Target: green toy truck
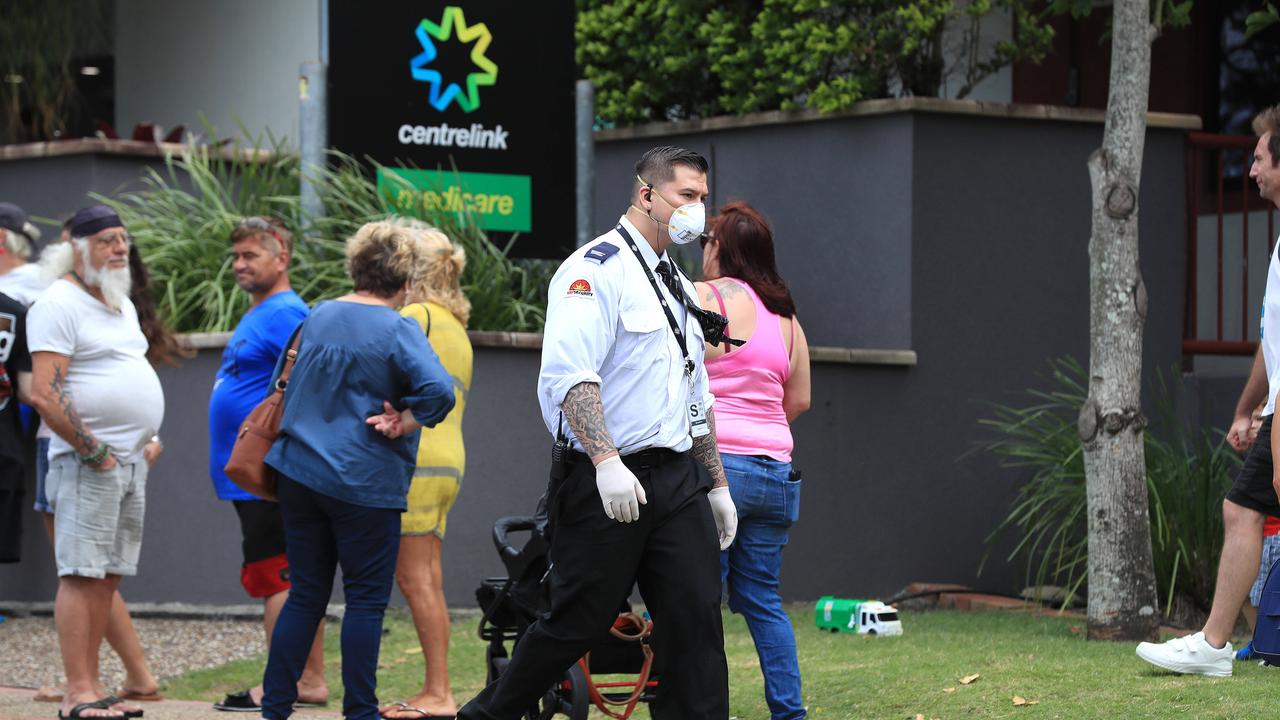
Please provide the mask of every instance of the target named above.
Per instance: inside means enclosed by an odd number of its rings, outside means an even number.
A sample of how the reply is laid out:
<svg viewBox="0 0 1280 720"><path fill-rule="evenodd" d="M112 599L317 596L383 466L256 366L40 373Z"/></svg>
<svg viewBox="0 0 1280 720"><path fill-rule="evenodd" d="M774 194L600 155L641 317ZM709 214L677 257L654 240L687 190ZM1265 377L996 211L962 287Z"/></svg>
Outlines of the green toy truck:
<svg viewBox="0 0 1280 720"><path fill-rule="evenodd" d="M824 596L817 603L815 609L815 624L818 629L855 634L880 635L902 635L902 627L896 608L875 600L836 598L832 596Z"/></svg>

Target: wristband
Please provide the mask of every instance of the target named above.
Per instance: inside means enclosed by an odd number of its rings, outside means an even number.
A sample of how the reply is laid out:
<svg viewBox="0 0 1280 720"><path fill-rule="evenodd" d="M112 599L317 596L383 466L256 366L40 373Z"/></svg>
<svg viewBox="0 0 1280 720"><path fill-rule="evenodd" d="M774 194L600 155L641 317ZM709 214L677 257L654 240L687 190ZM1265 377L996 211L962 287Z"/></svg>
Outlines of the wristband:
<svg viewBox="0 0 1280 720"><path fill-rule="evenodd" d="M103 462L111 449L104 443L100 443L98 447L93 453L86 455L81 455L79 458L82 464L93 466L99 465Z"/></svg>

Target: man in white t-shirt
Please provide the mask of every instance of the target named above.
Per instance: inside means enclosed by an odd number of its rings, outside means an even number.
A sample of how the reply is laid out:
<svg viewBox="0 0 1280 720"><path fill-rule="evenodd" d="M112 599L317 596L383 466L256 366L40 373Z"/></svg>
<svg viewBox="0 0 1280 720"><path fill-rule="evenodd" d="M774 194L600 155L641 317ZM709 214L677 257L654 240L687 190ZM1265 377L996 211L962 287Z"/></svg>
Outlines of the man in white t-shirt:
<svg viewBox="0 0 1280 720"><path fill-rule="evenodd" d="M55 515L55 555L59 578L55 615L67 682L60 715L88 718L122 718L128 709L115 696L105 695L99 683L98 654L120 576L136 574L142 536L147 461L143 450L160 428L165 402L158 377L146 357L148 346L130 299L129 236L113 211L103 205L79 210L71 222L71 242L48 248L43 264L49 273L59 275L31 308L27 321L36 408L55 435L50 445L46 495Z"/></svg>
<svg viewBox="0 0 1280 720"><path fill-rule="evenodd" d="M43 277L39 266L29 262L34 246L41 234L37 228L29 222L27 215L20 207L11 203L0 203L0 292L27 306L32 304L48 283Z"/></svg>
<svg viewBox="0 0 1280 720"><path fill-rule="evenodd" d="M1234 625L1258 572L1262 548L1262 531L1266 516L1280 517L1280 480L1273 463L1272 448L1280 445L1280 426L1272 423L1280 380L1280 254L1280 244L1271 256L1260 325L1260 344L1249 376L1239 399L1227 440L1236 451L1248 450L1248 455L1223 503L1224 539L1212 607L1202 631L1162 643L1141 643L1136 650L1139 657L1163 669L1186 674L1231 676L1234 652L1230 640ZM1263 198L1280 207L1280 104L1260 112L1252 123L1258 138L1250 172ZM1252 411L1265 399L1262 424L1251 447L1248 442Z"/></svg>

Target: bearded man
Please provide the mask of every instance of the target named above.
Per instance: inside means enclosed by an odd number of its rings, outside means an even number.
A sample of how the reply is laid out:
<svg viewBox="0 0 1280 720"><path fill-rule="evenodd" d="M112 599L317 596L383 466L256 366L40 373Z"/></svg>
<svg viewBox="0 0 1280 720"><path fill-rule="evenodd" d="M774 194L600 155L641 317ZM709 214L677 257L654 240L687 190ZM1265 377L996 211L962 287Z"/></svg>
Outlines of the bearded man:
<svg viewBox="0 0 1280 720"><path fill-rule="evenodd" d="M122 718L142 715L101 689L98 660L113 597L122 576L136 574L142 536L147 465L143 449L160 428L165 404L159 378L146 358L148 347L129 296L131 282L128 258L131 241L116 213L103 205L78 210L70 224L71 241L46 249L42 263L48 276L56 279L29 310L28 343L32 358L33 398L37 410L55 435L50 444L46 496L54 514L56 563L59 577L55 616L67 684L59 716L71 718Z"/></svg>

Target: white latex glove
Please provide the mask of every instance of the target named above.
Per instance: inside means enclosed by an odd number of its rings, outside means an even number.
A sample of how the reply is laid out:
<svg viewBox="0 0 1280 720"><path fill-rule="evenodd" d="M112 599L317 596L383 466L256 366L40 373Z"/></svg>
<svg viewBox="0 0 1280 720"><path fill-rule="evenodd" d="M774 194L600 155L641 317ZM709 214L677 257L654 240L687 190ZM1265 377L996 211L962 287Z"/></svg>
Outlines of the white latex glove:
<svg viewBox="0 0 1280 720"><path fill-rule="evenodd" d="M647 504L647 499L641 484L631 470L625 466L620 456L613 456L596 465L596 483L605 513L611 519L626 523L634 522L639 516L639 505Z"/></svg>
<svg viewBox="0 0 1280 720"><path fill-rule="evenodd" d="M709 491L708 495L718 532L721 551L726 550L732 543L735 538L738 522L736 508L733 503L728 486L720 486Z"/></svg>

